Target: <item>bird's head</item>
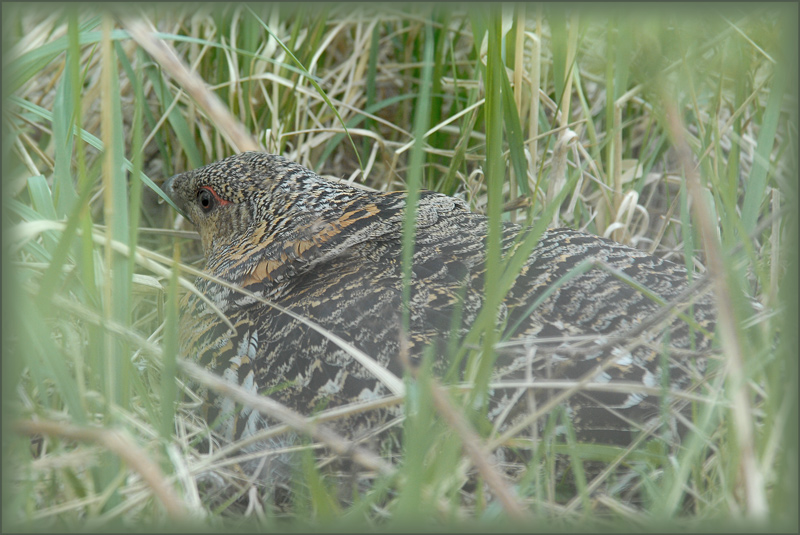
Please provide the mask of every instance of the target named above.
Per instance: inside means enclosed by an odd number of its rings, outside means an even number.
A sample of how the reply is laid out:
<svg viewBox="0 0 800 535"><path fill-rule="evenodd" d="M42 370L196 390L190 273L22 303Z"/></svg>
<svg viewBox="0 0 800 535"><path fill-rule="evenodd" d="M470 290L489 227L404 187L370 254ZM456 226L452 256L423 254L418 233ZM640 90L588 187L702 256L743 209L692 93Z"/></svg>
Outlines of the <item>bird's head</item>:
<svg viewBox="0 0 800 535"><path fill-rule="evenodd" d="M368 220L377 211L368 207L373 201L372 194L347 185L323 179L311 171L280 156L263 153L247 152L227 158L201 168L174 176L163 185L163 190L189 218L199 232L210 272L234 280L259 272L276 276L293 262L308 262L321 253L344 243L349 232L363 226L354 223Z"/></svg>
<svg viewBox="0 0 800 535"><path fill-rule="evenodd" d="M254 173L254 167L251 162L252 158L241 156L229 158L205 167L173 176L164 183L162 189L183 212L196 227L201 236L204 251L207 258L213 249L222 245L219 238L226 232L230 235L238 233L252 221L252 213L247 207L247 188L262 188L264 180L259 173ZM220 233L217 229L225 231Z"/></svg>

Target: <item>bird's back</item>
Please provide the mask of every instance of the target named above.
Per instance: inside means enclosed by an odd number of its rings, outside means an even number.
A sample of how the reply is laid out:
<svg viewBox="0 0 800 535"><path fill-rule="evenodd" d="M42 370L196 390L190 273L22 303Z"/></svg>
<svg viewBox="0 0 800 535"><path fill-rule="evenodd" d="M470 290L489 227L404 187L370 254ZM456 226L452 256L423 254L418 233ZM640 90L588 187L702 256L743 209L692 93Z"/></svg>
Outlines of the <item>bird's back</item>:
<svg viewBox="0 0 800 535"><path fill-rule="evenodd" d="M496 318L501 334L496 365L496 380L518 383L526 378L576 380L596 369L591 382L626 381L632 385L629 393L578 390L567 402L579 439L609 443L626 444L644 417L658 415L659 400L651 391L663 387L662 373L669 368L668 388L683 388L699 377L704 361L691 358L708 347L709 338L673 314L638 333L643 324L654 320L666 303L678 297L688 286L686 270L681 266L612 241L568 229L555 229L544 232L501 304ZM200 340L187 336L185 346L201 347L200 362L232 377L232 359L236 360L236 379L305 414L351 402L367 400L391 394L389 389L356 359L320 331L272 307L271 302L287 308L366 353L399 378L405 373L400 351L403 284L401 226L394 231L354 245L345 252L279 282L262 279L244 286L269 302L242 297L225 312L238 330L233 337L221 319L212 319L212 328L198 328L198 317L213 318L213 313L192 296L189 307L201 307L202 313L185 313L182 333L202 333ZM422 217L413 255L407 342L412 364L430 344L437 355L436 369L443 373L449 366L448 342L460 340L469 330L483 307L487 219L451 202L437 211L428 204L443 200L432 193L421 200ZM693 307L697 327L713 331L713 308L708 298L701 298ZM503 249L506 256L514 253L528 229L505 223ZM495 390L493 412L498 415L516 396L517 388ZM243 417L231 438L238 438L248 428ZM246 364L241 363L243 353L250 355ZM544 397L560 390L546 389ZM454 326L454 313L461 319Z"/></svg>
<svg viewBox="0 0 800 535"><path fill-rule="evenodd" d="M428 351L440 376L459 382L470 379L475 358L495 359L486 416L500 431L530 419L532 390L537 405L559 395L579 440L626 445L641 429L656 424L676 438L681 418L665 418L667 404L682 401L678 392L701 380L715 315L710 298L691 292L685 267L600 237L568 229L544 231L531 251L524 250L531 229L504 222L501 247L503 262L518 254L524 261L497 310L488 312L495 322L498 343L494 355L479 354L452 364L466 340L481 347L471 330L483 308L486 270L487 217L470 212L462 201L425 191L419 200L408 304L408 332L402 332L403 294L402 232L407 197L402 193L371 193L328 182L295 164L269 155L242 155L171 180L168 189L198 219L211 274L245 288L250 296L201 278L197 284L234 326L233 331L206 302L191 294L184 300L181 324L181 351L228 379L258 393L268 395L306 415L344 404L374 400L391 394L391 388L347 348L353 347L399 378ZM225 398L209 397L207 419L216 422L226 441L248 436L273 423ZM403 411L398 406L341 420L336 429L353 438L365 434ZM192 195L207 189L213 192L211 207L195 208ZM230 236L227 228L246 229Z"/></svg>

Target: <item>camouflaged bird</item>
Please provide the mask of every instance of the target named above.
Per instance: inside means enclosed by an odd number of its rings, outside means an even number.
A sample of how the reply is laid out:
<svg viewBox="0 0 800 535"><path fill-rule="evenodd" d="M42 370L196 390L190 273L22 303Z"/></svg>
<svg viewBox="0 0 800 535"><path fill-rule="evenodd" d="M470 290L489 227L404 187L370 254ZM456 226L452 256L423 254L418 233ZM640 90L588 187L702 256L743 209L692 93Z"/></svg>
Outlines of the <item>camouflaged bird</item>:
<svg viewBox="0 0 800 535"><path fill-rule="evenodd" d="M298 164L268 153L244 153L171 178L163 188L200 231L208 273L253 293L257 298L200 277L196 285L236 327L233 331L214 309L192 293L181 304L180 353L252 392L264 393L304 414L360 400L370 400L391 394L390 389L357 359L318 330L274 308L270 302L293 311L372 357L379 365L401 378L405 369L400 356L403 283L401 253L402 230L407 198L403 192L378 193L327 180ZM631 385L629 390L578 389L564 403L579 440L612 444L628 444L641 427L663 415L660 391L687 389L703 375L704 358L714 326L714 312L709 296L687 295L687 270L679 265L600 237L564 228L544 231L501 304L497 320L505 343L498 347L494 382L517 381L511 387L493 386L488 416L507 427L526 414L525 380L577 380L588 374L594 384ZM445 349L452 336L459 340L469 329L483 306L486 259L487 217L470 212L465 202L440 194L424 191L419 198L410 286L408 352L413 362L433 343L440 374L450 365ZM209 396L206 415L227 442L249 436L275 423L227 399ZM502 251L505 258L514 253L529 229L503 222ZM380 423L365 416L347 421L346 435L357 437ZM692 311L695 323L691 326L674 312L657 322L666 301L677 305L678 311ZM561 390L536 389L538 400ZM249 449L268 448L274 444L259 443Z"/></svg>

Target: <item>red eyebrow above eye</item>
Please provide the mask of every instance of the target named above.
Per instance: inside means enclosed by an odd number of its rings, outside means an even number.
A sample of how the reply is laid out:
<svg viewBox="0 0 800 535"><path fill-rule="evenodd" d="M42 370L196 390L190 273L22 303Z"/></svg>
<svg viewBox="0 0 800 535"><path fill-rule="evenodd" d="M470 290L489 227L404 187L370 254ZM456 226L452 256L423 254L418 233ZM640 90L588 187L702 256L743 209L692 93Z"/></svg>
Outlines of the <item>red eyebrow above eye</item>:
<svg viewBox="0 0 800 535"><path fill-rule="evenodd" d="M208 191L212 194L219 204L221 206L228 204L232 203L231 202L223 199L219 196L213 188L209 186L204 186L199 189L204 189Z"/></svg>

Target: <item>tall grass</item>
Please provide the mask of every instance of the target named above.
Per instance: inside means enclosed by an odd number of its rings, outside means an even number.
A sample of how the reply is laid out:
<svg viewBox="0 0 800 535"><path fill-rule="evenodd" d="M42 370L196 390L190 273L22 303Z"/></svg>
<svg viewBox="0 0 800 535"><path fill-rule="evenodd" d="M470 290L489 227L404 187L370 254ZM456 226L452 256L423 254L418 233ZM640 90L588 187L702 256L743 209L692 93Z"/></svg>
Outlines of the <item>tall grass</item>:
<svg viewBox="0 0 800 535"><path fill-rule="evenodd" d="M219 529L244 523L262 528L344 529L412 520L447 527L474 519L480 528L506 527L513 506L495 498L507 491L532 525L575 529L584 522L649 529L654 522L673 521L681 528L740 528L740 520L796 530L797 307L796 6L674 8L629 6L612 9L519 5L497 7L268 4L243 6L206 4L88 9L68 5L46 10L3 4L3 516L4 528L75 529L158 526L166 520L197 519ZM460 196L490 219L490 236L497 237L502 220L536 224L526 249L548 225L581 228L686 264L696 279L713 266L723 312L713 368L720 372L696 404L697 432L674 458L645 443L632 453L549 439L554 425L567 422L557 409L548 414L543 438L513 486L486 488L484 472L472 492L461 491L462 477L496 437L479 427L475 436L454 431L459 394L445 394L424 374L408 379L403 458L351 502L340 502L337 489L308 449L290 507L280 511L241 485L241 495L210 499L203 477L234 477L223 451L203 454L196 447L207 430L191 410L200 402L176 360L178 299L202 264L200 245L174 209L162 201L157 184L174 174L253 147L285 155L319 172L384 190L425 188ZM493 312L525 255L501 260L497 241L490 240L486 309L460 349L484 391L491 379L490 356L497 342ZM599 493L583 473L583 460L602 458L650 470L640 483L644 502L635 508L611 487ZM564 499L552 465L555 453L569 455L577 492ZM413 250L412 218L405 229L405 252Z"/></svg>

